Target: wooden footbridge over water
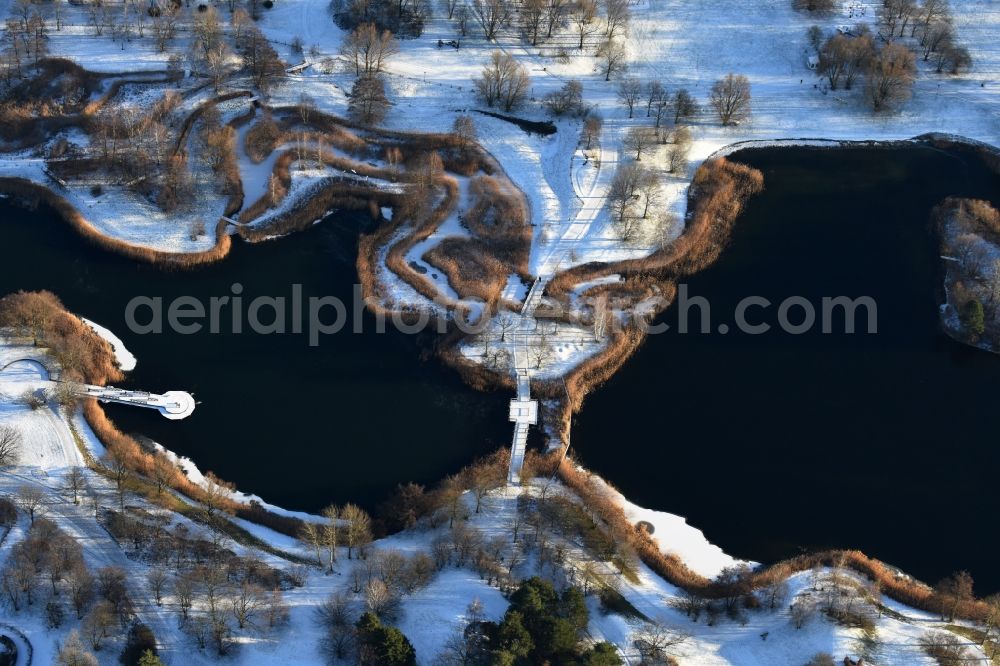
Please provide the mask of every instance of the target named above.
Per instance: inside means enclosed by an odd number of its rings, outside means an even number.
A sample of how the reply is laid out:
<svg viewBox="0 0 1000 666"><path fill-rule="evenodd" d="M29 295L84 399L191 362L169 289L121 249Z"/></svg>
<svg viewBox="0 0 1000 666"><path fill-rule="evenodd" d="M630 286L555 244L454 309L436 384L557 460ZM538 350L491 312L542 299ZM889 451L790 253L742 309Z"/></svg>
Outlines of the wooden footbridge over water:
<svg viewBox="0 0 1000 666"><path fill-rule="evenodd" d="M512 442L508 479L510 483L520 483L520 474L525 455L529 429L531 425L537 425L538 402L530 398L530 382L528 370L530 365L527 335L520 335L520 344L514 344L514 363L517 381L517 394L515 399L511 401L509 419L515 424ZM548 278L537 278L529 291L521 310L521 325L533 330L535 324L534 313L540 303L545 288L548 282Z"/></svg>

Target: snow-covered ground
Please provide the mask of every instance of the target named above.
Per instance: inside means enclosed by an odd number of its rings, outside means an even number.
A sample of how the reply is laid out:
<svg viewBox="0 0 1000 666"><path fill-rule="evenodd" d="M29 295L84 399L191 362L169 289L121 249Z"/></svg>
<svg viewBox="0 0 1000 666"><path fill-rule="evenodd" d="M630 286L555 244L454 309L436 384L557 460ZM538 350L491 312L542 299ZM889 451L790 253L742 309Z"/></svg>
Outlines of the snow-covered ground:
<svg viewBox="0 0 1000 666"><path fill-rule="evenodd" d="M794 12L788 0L693 2L686 0L640 0L632 5L628 74L644 81L659 79L670 91L685 86L704 108L712 82L731 71L748 75L753 90L752 117L739 126L723 128L704 110L692 123L692 161L685 174L670 175L658 155L643 159L663 175L666 209L682 215L689 177L700 161L734 142L786 139L882 140L906 138L928 132L946 132L994 143L1000 132L1000 6L990 0L956 0L952 3L958 37L975 59L972 71L957 78L935 74L923 63L912 97L899 112L873 116L856 92L828 92L806 65L806 28L817 22L828 32L849 20L847 7L822 19ZM579 263L641 256L651 251L651 243L620 243L603 203L616 164L629 159L620 146L629 128L652 123L640 110L632 120L617 99L617 81L606 82L593 55L594 39L580 52L567 34L539 47L526 47L512 31L505 31L495 45L470 35L459 50L437 47L438 39L453 39L454 27L437 14L419 39L406 40L388 66L387 83L395 108L386 122L393 129L448 132L456 116L478 107L470 85L491 50L499 47L521 59L531 73L531 102L517 113L534 118L542 117L537 101L572 78L582 81L586 102L606 119L597 148L585 156L578 146L579 120L558 120L554 136L529 135L498 119L473 113L479 139L528 198L535 231L530 269L544 277ZM0 493L28 483L47 492L46 514L83 543L88 564L125 566L138 599L145 590L146 564L129 559L86 509L68 502L60 488L65 471L84 462L69 424L96 457L103 449L79 415L66 416L52 401L34 411L18 399L24 392L51 386L36 349L8 344L0 345L0 423L16 426L26 441L19 467L0 476ZM799 630L791 625L787 603L774 613L749 613L746 622L693 623L674 608L680 592L640 564L637 583L619 577L620 592L641 614L693 635L677 652L684 662L698 664L799 664L819 651L858 656L859 633L816 616ZM325 72L317 61L337 53L344 33L329 20L328 0L278 0L259 22L282 56L294 62L288 46L297 36L320 53L304 71L289 77L271 96L271 104L295 103L306 92L321 110L343 115L352 76L346 72ZM211 237L190 238L191 223L201 218L209 229L222 212L224 197L206 197L180 215L165 215L124 189L109 187L98 197L85 184L61 192L103 233L133 243L170 251L196 251L211 246ZM460 629L465 608L474 597L482 600L487 618L497 618L507 605L500 594L467 568L447 568L417 594L404 598L399 624L417 648L421 663L434 664L446 640ZM238 663L321 663L313 609L333 591L346 589L353 562L342 562L335 576L309 569L304 586L287 592L291 625L275 633L241 638ZM85 9L67 6L67 27L50 33L49 51L99 72L163 70L170 54L158 52L150 37L133 39L127 47L86 27ZM663 551L676 553L696 571L711 576L735 562L680 517L643 509L619 498L630 520L648 522ZM915 638L938 624L936 618L882 599L894 611L876 620L880 646L876 664L931 664L919 650ZM138 607L139 616L153 627L169 664L213 663L176 625L176 600L169 598L163 608L147 602ZM552 335L555 351L539 375L564 373L600 346L582 328ZM35 645L36 663L49 663L66 630L48 630L38 610L3 618L18 623ZM635 662L632 640L639 622L594 610L590 634L613 641ZM505 532L515 499L510 487L493 497L487 510L468 521L487 535ZM25 152L0 158L0 176L20 175L49 185L40 157ZM375 549L426 550L439 530L408 531L376 543ZM249 203L266 188L269 165L239 161ZM293 185L282 206L290 205L328 174L323 170L294 171ZM243 521L239 524L280 550L309 555L297 541ZM407 258L418 264L436 240L461 232L451 219ZM402 305L426 300L387 273L391 297ZM791 579L789 599L812 593L809 573ZM122 367L136 362L110 332L94 325L113 345ZM132 104L147 104L153 94L138 88L125 96ZM23 515L5 543L19 541L28 526ZM112 497L108 483L89 473L94 491ZM191 478L201 478L193 461L178 460ZM184 100L186 112L207 98L207 92ZM226 118L246 108L244 99L224 109ZM524 298L525 287L512 279L510 293ZM274 555L262 555L271 566L289 566ZM189 42L183 33L173 48L184 50ZM473 344L464 350L471 358L483 355ZM6 15L11 2L0 0L0 14ZM867 3L865 17L875 16L874 4ZM116 660L109 649L101 663ZM168 521L190 523L172 514Z"/></svg>
<svg viewBox="0 0 1000 666"><path fill-rule="evenodd" d="M112 541L87 504L75 505L69 500L62 480L70 467L84 464L65 412L52 404L34 410L10 397L48 383L46 370L31 358L41 354L32 347L7 342L0 346L0 394L0 424L13 424L24 434L24 455L19 466L0 475L0 494L12 494L17 487L31 485L46 492L42 512L83 545L85 561L92 567L114 565L125 569L139 619L152 627L167 665L217 663L210 649L197 650L192 638L178 627L177 600L168 592L161 607L152 602L145 582L150 564L128 557L127 546ZM857 656L862 653L860 631L839 626L816 611L802 628L795 628L788 606L802 597L822 598L813 572L792 576L786 595L775 611L747 611L739 621L721 618L708 625L705 614L696 623L677 609L682 593L640 564L635 578L625 578L606 563L597 562L598 570L642 616L690 637L674 650L682 664L802 664L819 651ZM236 633L235 661L241 664L324 664L319 648L323 634L315 619L315 608L336 591L353 595L353 569L366 570L364 560L348 560L342 551L332 576L322 568L305 568L303 585L284 592L290 612L287 626ZM478 598L485 619L499 619L508 605L503 595L469 568L447 565L427 586L403 597L395 624L412 640L420 664L436 664L447 643L465 627L467 606ZM643 509L618 496L630 519L652 523L654 536L666 552L675 552L697 571L710 577L736 562L678 517ZM918 636L944 625L933 616L884 599L893 612L875 619L878 664L933 664L919 649ZM519 492L539 497L566 493L558 484L539 483L523 488L508 487L490 494L481 513L474 513L472 496L467 496L467 524L487 538L509 535ZM606 612L593 596L587 603L591 609L590 638L615 642L628 663L639 663L634 641L648 626L643 619ZM5 621L21 629L34 646L36 663L50 663L73 621L56 630L47 627L40 607L4 615ZM418 552L431 553L432 541L448 534L447 520L439 527L420 526L375 542L367 555L393 550L409 557ZM236 521L276 549L311 559L312 554L301 542L244 521ZM565 540L566 568L581 572L591 558L574 540ZM85 469L89 487L106 506L115 504L113 485ZM104 452L79 414L71 416L73 426L92 455L99 457ZM25 535L29 521L23 514L4 543L15 543ZM196 535L206 528L173 514L164 516L168 522L186 525ZM116 663L118 638L100 653L101 663ZM531 555L516 567L521 576L533 574L537 563ZM289 563L273 555L254 553L271 566L290 567ZM164 513L134 497L128 502L149 513ZM197 482L201 473L189 461L183 468ZM243 555L252 552L232 541L226 546ZM10 549L0 547L0 567ZM294 514L312 521L318 517Z"/></svg>
<svg viewBox="0 0 1000 666"><path fill-rule="evenodd" d="M775 611L744 611L742 618L692 621L678 609L683 594L639 563L634 577L625 577L608 563L597 561L574 540L555 532L548 537L563 545L565 570L581 576L588 565L646 619L603 610L595 597L588 598L591 617L587 632L592 639L613 641L628 663L640 663L634 641L648 628L648 620L689 637L673 651L682 663L760 665L804 663L817 652L858 656L864 650L860 631L840 626L815 611L801 628L795 628L788 606L801 598L825 599L814 587L824 588L828 570L793 575L785 595ZM48 373L36 359L46 361L40 349L7 341L0 346L0 425L15 425L24 437L20 465L0 475L0 494L10 494L27 484L46 493L41 512L81 543L88 567L119 566L126 571L138 618L153 629L166 664L216 664L211 649L198 650L192 637L179 627L177 599L168 591L162 606L153 603L146 581L151 564L130 556L128 545L116 543L95 519L89 500L74 506L64 488L68 469L85 464L73 431L90 454L99 459L104 451L83 419L50 403L35 410L15 398L26 390L49 386ZM342 549L333 575L320 568L303 568L275 556L228 541L225 546L238 554L255 555L271 566L298 569L304 584L283 594L290 613L286 626L235 632L235 661L241 664L325 664L319 648L323 633L316 621L316 608L334 593L345 593L360 607L364 597L353 592L354 569L366 570L365 560L348 560ZM500 619L507 606L506 598L469 567L450 564L435 574L427 586L403 597L395 624L409 637L423 666L440 663L440 654L466 624L468 604L478 599L485 619ZM609 489L633 522L647 521L663 551L676 553L697 572L711 577L738 562L707 541L702 533L679 517L638 507ZM944 625L934 616L882 598L890 610L875 619L876 664L933 664L920 650L917 638ZM466 524L486 538L509 537L520 493L538 497L569 494L559 485L540 481L521 488L508 486L490 494L477 514L472 496L466 496ZM4 613L4 620L24 632L34 647L36 663L50 663L73 622L54 630L47 626L40 603L32 609ZM394 551L406 556L432 552L434 541L449 534L446 520L437 527L423 525L374 542L368 553L369 561L380 551ZM236 523L280 551L312 560L312 552L302 542L239 519ZM167 524L184 525L195 535L205 533L205 527L131 497L128 503L139 511L162 516ZM113 484L85 469L89 491L104 506L116 505ZM517 575L528 576L538 572L534 550L518 557ZM116 663L121 638L113 638L99 654L102 664ZM17 543L28 530L28 518L22 515L4 543ZM178 461L192 480L202 482L201 474L189 460ZM307 520L321 520L318 516L285 512ZM0 567L10 550L0 547Z"/></svg>

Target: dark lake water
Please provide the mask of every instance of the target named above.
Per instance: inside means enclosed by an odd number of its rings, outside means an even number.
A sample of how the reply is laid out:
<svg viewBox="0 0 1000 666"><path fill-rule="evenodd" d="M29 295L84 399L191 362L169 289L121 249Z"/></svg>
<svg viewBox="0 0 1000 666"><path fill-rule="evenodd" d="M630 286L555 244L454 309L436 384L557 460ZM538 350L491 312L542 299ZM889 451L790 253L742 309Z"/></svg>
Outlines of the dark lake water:
<svg viewBox="0 0 1000 666"><path fill-rule="evenodd" d="M334 295L350 303L356 278L357 237L363 218L340 213L306 231L279 240L253 245L235 242L230 256L219 264L192 271L168 271L137 264L91 246L49 211L29 213L0 200L4 250L0 270L0 293L49 288L73 311L115 331L138 358L138 366L123 385L154 391L189 390L200 402L192 418L172 422L149 410L109 405L107 411L124 431L145 434L248 491L289 509L317 509L332 501L373 504L385 497L399 482L414 481L429 484L508 441L507 395L476 393L434 359L421 360L428 341L392 329L377 333L371 315L364 314L364 335L343 332L321 338L319 347L310 347L305 335L233 335L229 326L219 327L224 333L132 335L125 326L125 305L135 296L163 297L165 304L179 296L192 295L203 299L232 295L232 283L241 283L245 304L257 296L291 296L292 283L301 283L304 297Z"/></svg>
<svg viewBox="0 0 1000 666"><path fill-rule="evenodd" d="M1000 358L953 342L938 329L936 297L941 271L928 219L931 207L950 194L1000 200L1000 183L971 156L913 146L832 150L793 148L745 150L733 157L765 171L766 191L750 203L719 263L688 281L690 292L710 299L713 323L730 323L738 300L756 294L777 303L792 295L818 302L823 296L872 296L879 306L877 335L667 333L652 337L612 380L588 398L572 429L575 453L639 504L680 514L732 554L765 562L820 546L856 547L931 581L961 567L972 571L983 593L1000 588L994 521L1000 502L994 479L1000 463L996 424ZM359 217L339 214L305 232L261 245L236 244L225 262L192 272L163 271L96 250L47 212L27 213L0 200L5 250L0 268L0 294L19 289L51 289L74 311L116 331L140 360L126 384L151 390L190 389L201 403L192 418L174 423L146 410L109 406L109 413L127 431L145 434L265 499L290 508L316 509L331 501L375 503L401 481L432 482L484 452L508 443L507 394L477 394L436 361L420 359L427 342L396 332L375 334L368 314L365 335L334 334L312 349L302 335L131 335L125 327L124 306L134 295L224 297L238 281L245 297L289 295L292 283L303 284L304 295L351 297ZM774 324L774 308L752 315ZM675 323L673 308L662 319Z"/></svg>
<svg viewBox="0 0 1000 666"><path fill-rule="evenodd" d="M941 280L937 246L928 221L931 208L948 194L1000 200L1000 182L970 155L950 154L924 147L831 150L794 148L744 150L732 157L764 171L766 192L753 199L736 225L731 243L715 266L687 280L690 294L708 298L714 324L731 323L738 300L760 294L774 303L769 314L754 309L750 318L775 324L777 304L789 296L804 296L817 305L824 296L872 296L879 306L877 335L786 334L776 330L763 335L667 333L652 337L613 379L587 399L573 426L573 447L584 464L610 479L635 503L683 515L731 554L766 562L818 547L856 547L931 582L959 568L972 571L982 593L1000 589L997 566L1000 450L996 417L1000 398L1000 357L957 344L939 332L936 297ZM669 309L662 321L676 324L676 308Z"/></svg>

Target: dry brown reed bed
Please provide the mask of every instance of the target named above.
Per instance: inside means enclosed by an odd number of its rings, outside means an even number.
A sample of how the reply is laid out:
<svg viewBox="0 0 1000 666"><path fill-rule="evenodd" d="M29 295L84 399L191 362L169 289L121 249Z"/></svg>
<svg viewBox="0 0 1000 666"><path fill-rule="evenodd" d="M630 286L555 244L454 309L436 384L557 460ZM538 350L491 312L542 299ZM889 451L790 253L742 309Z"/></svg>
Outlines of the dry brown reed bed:
<svg viewBox="0 0 1000 666"><path fill-rule="evenodd" d="M241 237L250 242L258 242L304 229L326 216L331 211L336 209L357 210L371 209L371 203L391 205L395 202L395 195L387 193L375 193L368 189L350 186L340 181L332 181L319 187L282 215L277 215L266 224L255 226L241 226L237 228ZM374 208L377 216L378 204Z"/></svg>
<svg viewBox="0 0 1000 666"><path fill-rule="evenodd" d="M20 291L0 297L0 327L32 339L38 346L46 348L62 369L62 378L71 381L89 381L93 383L121 380L122 376L109 344L78 318L67 312L59 299L49 291L30 292Z"/></svg>
<svg viewBox="0 0 1000 666"><path fill-rule="evenodd" d="M167 252L128 243L107 236L96 229L69 201L43 186L22 178L0 177L0 192L10 195L34 208L41 203L53 209L79 234L102 249L117 253L130 258L152 264L180 268L188 268L215 262L225 257L231 248L231 241L226 229L226 223L220 220L215 228L216 242L212 249L190 253L180 253Z"/></svg>
<svg viewBox="0 0 1000 666"><path fill-rule="evenodd" d="M644 563L662 578L692 594L709 599L731 596L735 590L732 586L714 581L693 571L676 555L663 553L652 537L644 530L632 524L614 497L609 485L568 458L553 454L532 462L537 473L555 474L600 520L618 542L630 545ZM897 601L921 610L940 613L946 607L950 609L955 600L943 598L928 586L857 550L827 550L786 559L752 572L741 582L740 591L745 594L784 580L797 573L821 566L841 566L852 570L872 581L878 582L882 593ZM984 620L990 611L989 606L981 600L958 601L955 611L957 617L978 621Z"/></svg>
<svg viewBox="0 0 1000 666"><path fill-rule="evenodd" d="M1000 242L1000 211L994 208L990 202L976 199L949 197L936 206L932 214L932 219L938 227L950 220L954 221L962 233L972 233L987 236L990 242L996 243Z"/></svg>
<svg viewBox="0 0 1000 666"><path fill-rule="evenodd" d="M413 269L406 261L406 254L418 243L428 238L440 225L454 209L459 195L459 188L456 179L446 175L439 175L435 180L435 186L443 189L445 194L441 202L427 214L423 213L421 205L408 205L394 211L394 217L399 216L401 222L406 221L412 223L413 230L391 246L386 254L385 261L387 268L398 276L424 297L443 305L451 311L459 305L440 291L432 280Z"/></svg>
<svg viewBox="0 0 1000 666"><path fill-rule="evenodd" d="M564 297L578 284L610 275L619 274L626 278L637 275L653 275L671 278L692 274L705 268L716 260L728 240L732 226L747 200L763 188L763 174L752 168L720 157L703 163L696 172L689 190L689 211L685 232L674 242L644 258L614 262L592 262L574 267L555 276L548 286L547 294L557 298Z"/></svg>
<svg viewBox="0 0 1000 666"><path fill-rule="evenodd" d="M449 283L461 298L474 298L484 302L492 309L498 304L510 272L509 266L494 255L490 246L479 238L451 237L444 239L423 255L423 260L442 271L446 276Z"/></svg>
<svg viewBox="0 0 1000 666"><path fill-rule="evenodd" d="M404 152L404 158L422 152L438 152L447 171L470 177L479 172L489 175L503 174L503 169L490 153L477 144L467 142L451 133L425 133L394 130L365 125L309 108L307 124L329 135L350 131L348 140L360 141L356 149L360 151L369 144L378 147L384 152L397 148ZM301 117L300 107L296 106L273 107L273 113ZM341 147L348 152L354 152L346 147Z"/></svg>
<svg viewBox="0 0 1000 666"><path fill-rule="evenodd" d="M99 112L111 100L116 97L123 87L127 85L162 84L169 83L178 79L176 75L169 74L156 78L122 78L114 81L106 92L99 98L87 104L82 111L83 114L89 116ZM150 72L151 75L156 72Z"/></svg>
<svg viewBox="0 0 1000 666"><path fill-rule="evenodd" d="M420 155L437 154L447 170L465 173L496 173L500 168L490 155L474 144L468 144L451 134L422 134L392 131L360 125L310 108L305 112L298 106L269 108L270 117L254 126L246 137L246 150L252 159L261 161L278 145L285 142L326 143L358 156L379 148L386 161L393 165L414 160ZM361 238L358 270L361 283L371 307L381 309L375 303L386 299L385 289L378 282L374 262L378 261L379 251L392 241L405 224L412 224L412 230L391 245L385 255L386 267L423 296L449 310L465 309L440 291L434 282L409 266L404 257L413 246L430 236L454 209L458 202L459 189L453 177L443 174L435 177L436 185L445 187L445 199L428 214L416 205L396 205L391 223ZM527 205L523 194L506 181L491 178L480 183L476 224L481 219L480 230L493 255L509 263L512 271L526 277L532 230L527 223ZM274 168L275 188L245 209L241 217L243 223L257 218L283 198L290 186L288 167L298 153L294 148L279 157ZM395 180L402 175L395 167L386 169L334 156L324 156L324 162L338 169L387 180ZM486 265L493 262L489 255L481 254L468 260ZM496 303L502 284L499 290L492 286L487 295ZM451 276L460 276L456 258L450 264ZM295 127L310 127L317 131L301 131ZM305 148L302 156L307 159L312 149ZM445 264L442 251L436 258ZM396 203L401 204L407 199L399 198ZM478 291L465 290L478 296Z"/></svg>
<svg viewBox="0 0 1000 666"><path fill-rule="evenodd" d="M245 135L244 147L249 158L255 163L260 163L279 146L292 143L319 144L337 148L350 155L361 155L368 149L368 143L356 135L341 128L333 127L332 131L298 130L294 129L295 123L286 120L279 124L268 116L256 124Z"/></svg>
<svg viewBox="0 0 1000 666"><path fill-rule="evenodd" d="M562 302L561 313L569 312L569 293L577 284L614 274L622 275L624 281L599 285L585 292L584 296L595 299L601 296L635 304L654 295L659 296L663 306L674 298L676 277L690 274L707 267L716 260L728 240L733 225L748 198L763 188L763 177L760 171L719 158L702 164L696 174L689 198L689 218L685 232L674 243L644 259L608 263L594 262L575 267L557 275L550 283L546 293ZM571 415L580 409L587 394L610 378L641 345L646 333L636 322L625 326L611 326L607 343L599 352L581 362L561 380L536 383L538 395L557 400L559 406L553 411L545 410L543 415L550 430L566 442ZM484 379L475 373L462 372L478 383L484 383ZM570 322L564 313L553 318Z"/></svg>
<svg viewBox="0 0 1000 666"><path fill-rule="evenodd" d="M0 150L5 152L23 149L44 142L56 132L71 127L85 128L93 117L127 85L167 83L177 78L164 72L120 73L98 73L87 70L71 60L62 58L43 58L37 65L36 76L21 83L18 99L9 101L0 106L0 135L9 141ZM76 85L84 91L84 100L96 92L101 82L107 79L117 78L99 98L88 103L81 102L71 108L49 103L46 98L55 81L60 78L66 81L63 87ZM158 79L149 77L158 74L162 75Z"/></svg>
<svg viewBox="0 0 1000 666"><path fill-rule="evenodd" d="M252 91L243 90L226 93L205 101L197 107L184 119L174 146L173 154L178 154L183 148L187 137L194 124L208 108L216 106L223 102L244 97L252 97Z"/></svg>
<svg viewBox="0 0 1000 666"><path fill-rule="evenodd" d="M954 151L973 155L979 159L995 174L1000 175L1000 150L995 146L961 137L937 134L932 134L916 137L928 145L943 150Z"/></svg>
<svg viewBox="0 0 1000 666"><path fill-rule="evenodd" d="M472 203L462 216L462 223L474 234L488 243L492 255L509 266L509 272L515 272L524 279L531 279L528 264L532 239L532 231L528 221L529 214L527 204L519 190L508 180L492 176L478 176L469 182L469 193Z"/></svg>
<svg viewBox="0 0 1000 666"><path fill-rule="evenodd" d="M225 497L210 497L202 486L190 480L182 470L172 463L159 469L157 460L166 456L162 452L146 449L134 438L120 431L94 398L83 401L83 414L92 430L107 450L124 459L132 472L147 478L164 475L166 469L164 485L196 502L205 503L209 501L221 511L256 522L289 536L298 537L301 532L301 521L268 511L258 504L247 504ZM228 485L223 480L221 484Z"/></svg>
<svg viewBox="0 0 1000 666"><path fill-rule="evenodd" d="M295 149L285 150L276 160L272 172L272 188L243 211L240 216L241 223L249 223L258 218L268 210L275 207L283 201L291 187L292 179L291 165L299 159L299 152ZM330 153L320 154L324 164L340 171L383 180L394 178L395 174L389 170L355 162ZM369 193L377 200L387 194L376 188L368 187L353 183L349 180L339 180L329 188L338 188L341 196L362 197ZM295 222L290 223L286 221L283 226L288 230L301 227ZM276 233L270 223L262 228L272 236ZM305 223L313 221L308 219Z"/></svg>

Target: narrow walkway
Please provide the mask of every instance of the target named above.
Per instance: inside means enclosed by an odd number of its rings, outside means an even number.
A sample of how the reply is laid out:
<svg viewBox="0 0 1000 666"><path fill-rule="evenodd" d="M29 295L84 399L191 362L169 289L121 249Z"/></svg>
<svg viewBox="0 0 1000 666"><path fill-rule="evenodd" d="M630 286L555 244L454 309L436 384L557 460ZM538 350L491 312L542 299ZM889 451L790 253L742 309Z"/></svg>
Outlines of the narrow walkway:
<svg viewBox="0 0 1000 666"><path fill-rule="evenodd" d="M82 385L77 393L82 397L91 397L103 402L110 402L154 409L158 410L166 419L179 420L191 415L195 409L196 404L192 395L186 392L178 391L170 391L163 394L156 394L140 391L131 391L123 389L90 385Z"/></svg>
<svg viewBox="0 0 1000 666"><path fill-rule="evenodd" d="M579 179L572 178L578 196L583 204L572 221L568 222L543 259L539 262L538 275L526 297L521 310L521 325L516 333L513 359L517 380L517 398L511 401L510 418L515 424L512 442L508 479L510 483L519 484L526 449L529 426L537 424L538 403L530 397L529 369L531 365L529 354L530 344L535 334L536 324L534 314L541 302L548 283L558 271L563 260L572 250L575 245L587 236L604 205L608 185L613 169L609 166L615 158L599 137L600 163L601 170L586 193L580 191Z"/></svg>
<svg viewBox="0 0 1000 666"><path fill-rule="evenodd" d="M520 474L525 455L529 426L537 424L538 402L531 399L528 369L530 362L528 356L530 335L516 335L514 349L514 364L517 377L517 394L510 406L510 420L515 423L511 451L508 481L516 484L520 482ZM548 278L537 278L528 293L521 310L522 320L522 331L530 333L534 328L535 321L533 315L541 301Z"/></svg>
<svg viewBox="0 0 1000 666"><path fill-rule="evenodd" d="M536 328L535 315L550 280L559 270L565 257L569 255L578 244L589 236L593 226L604 207L608 188L614 173L613 165L618 159L617 151L611 151L601 136L597 139L599 156L597 177L590 182L588 191L582 193L580 179L572 178L573 186L582 205L572 220L568 221L537 264L538 276L528 292L521 307L521 324L515 333L514 358L514 370L517 375L517 398L510 402L510 420L514 422L514 434L510 452L510 468L507 476L509 483L520 483L524 454L528 441L528 427L538 423L538 402L531 399L529 372L531 365L529 350Z"/></svg>

